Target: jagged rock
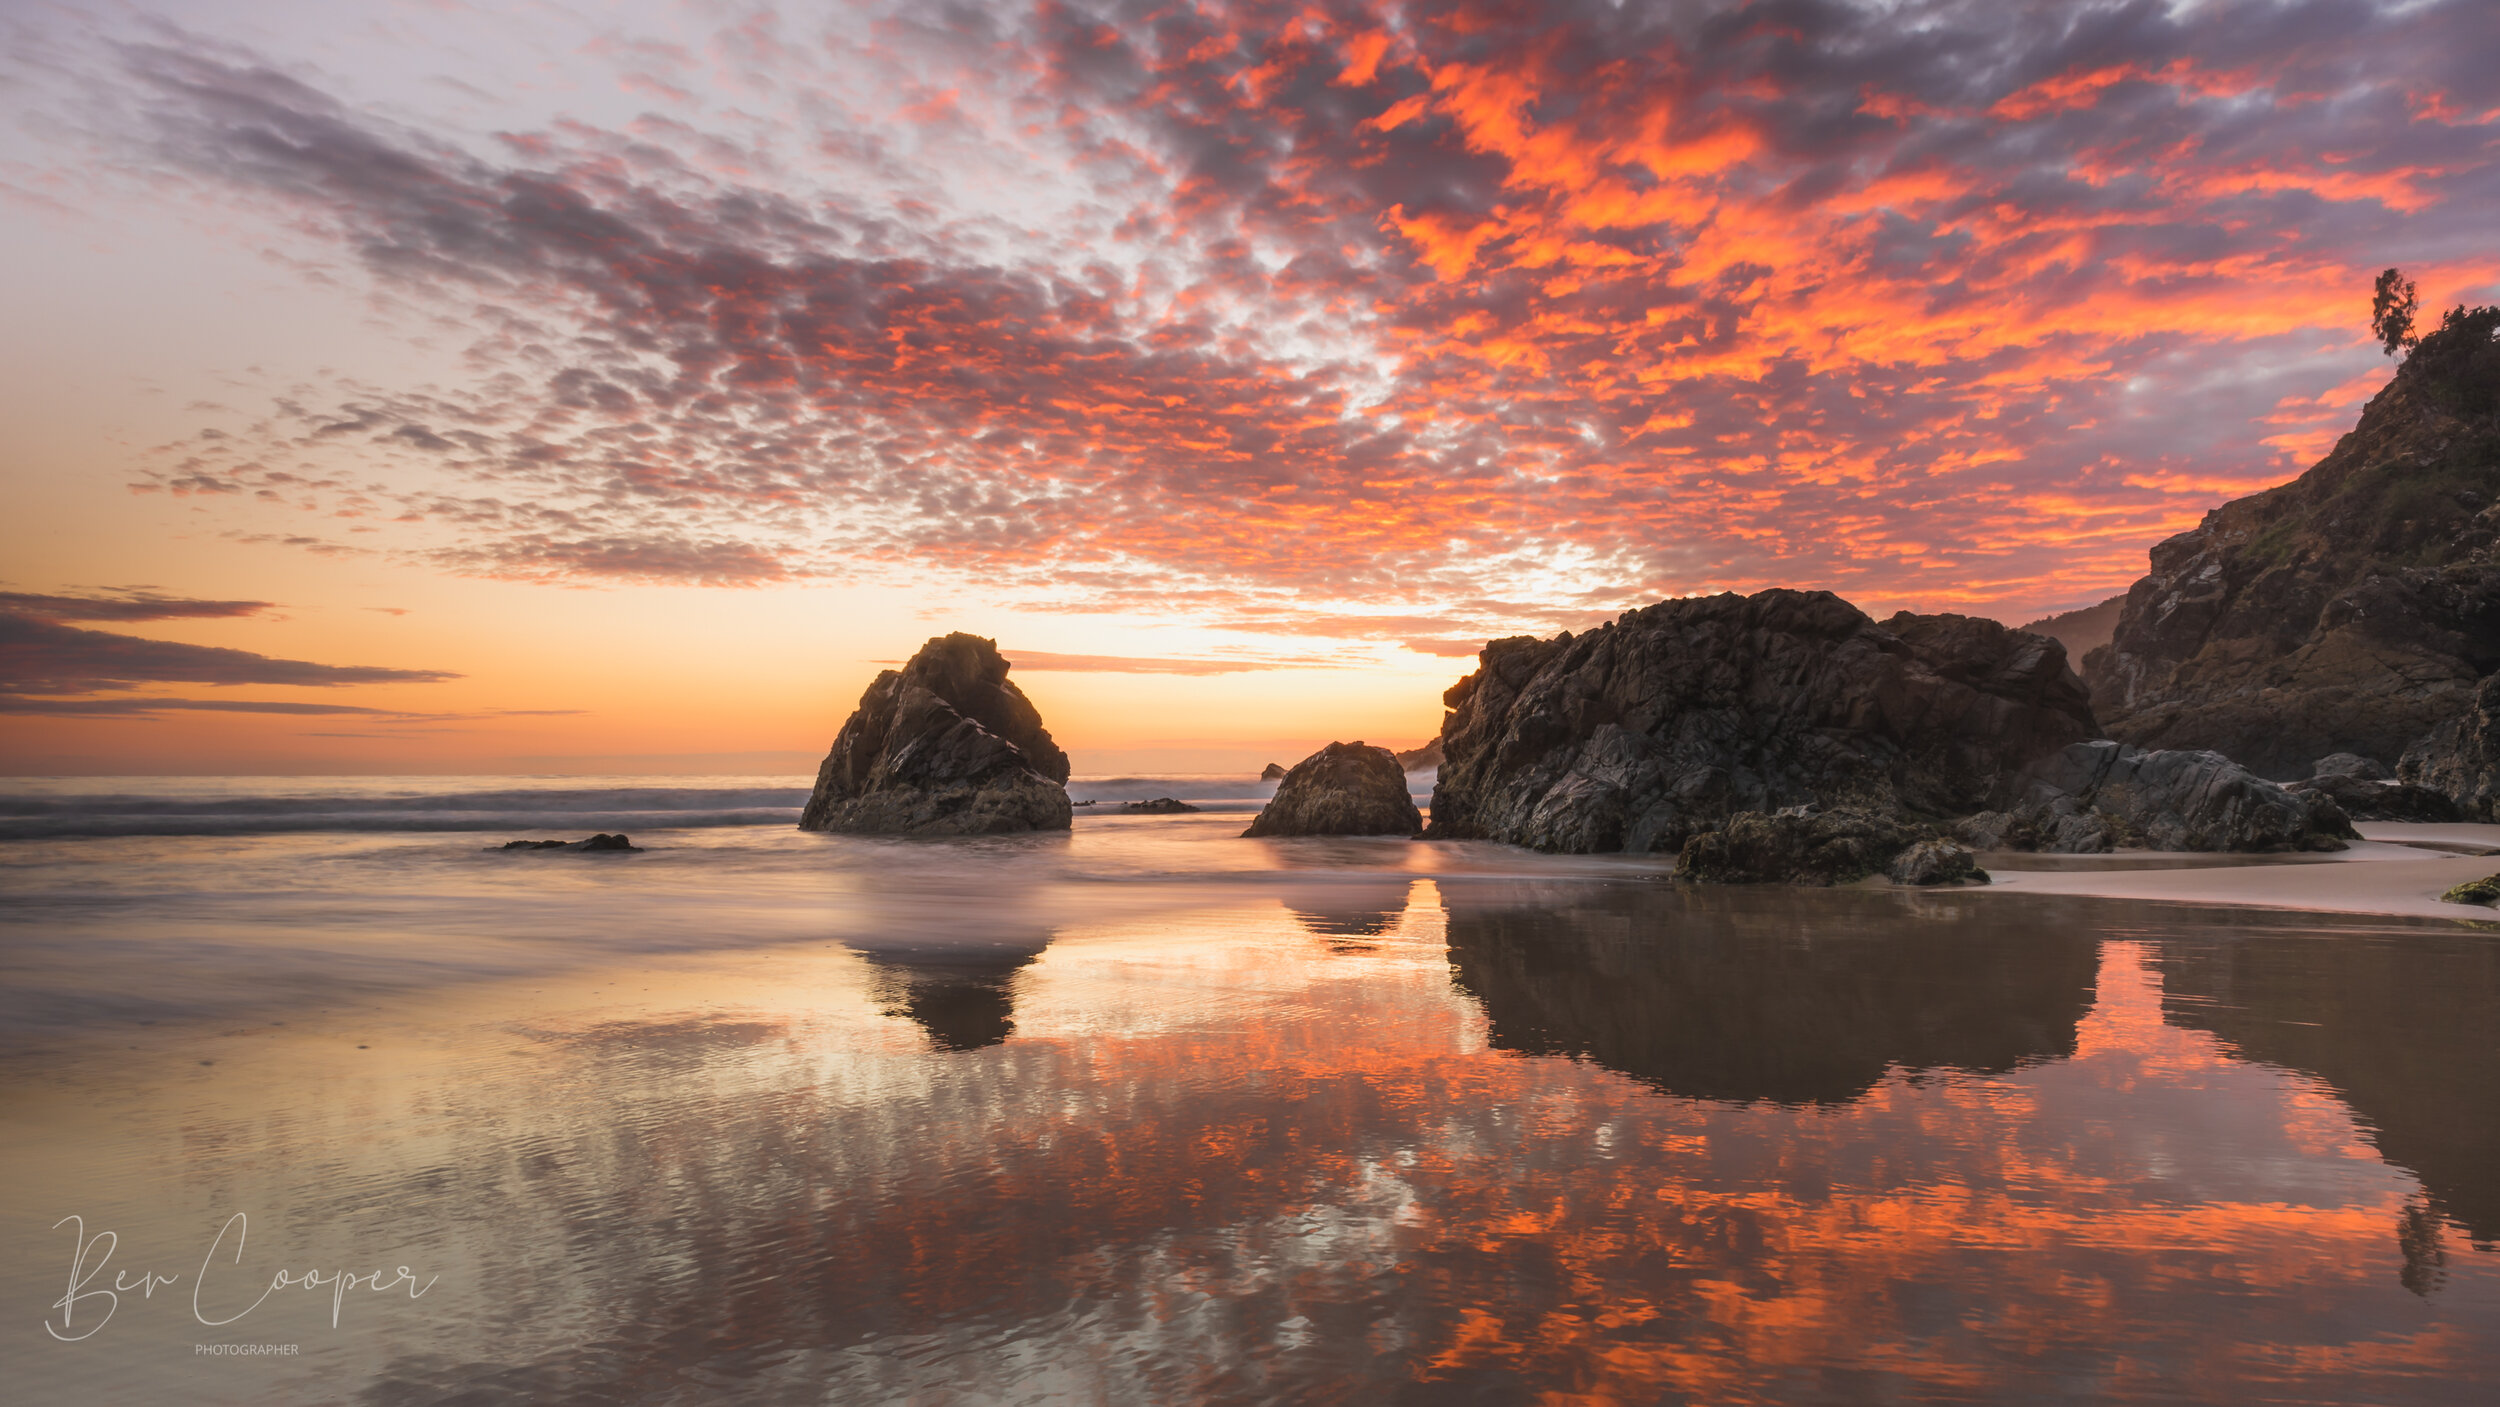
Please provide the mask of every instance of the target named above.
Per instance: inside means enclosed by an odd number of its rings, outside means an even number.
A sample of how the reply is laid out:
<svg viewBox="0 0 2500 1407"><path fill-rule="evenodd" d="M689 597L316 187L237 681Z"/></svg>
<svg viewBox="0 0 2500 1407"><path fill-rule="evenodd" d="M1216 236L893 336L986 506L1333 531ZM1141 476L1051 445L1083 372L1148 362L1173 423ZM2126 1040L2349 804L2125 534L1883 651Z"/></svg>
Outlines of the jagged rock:
<svg viewBox="0 0 2500 1407"><path fill-rule="evenodd" d="M2357 821L2454 822L2464 819L2457 804L2440 791L2392 780L2368 780L2351 774L2322 774L2308 780L2286 784L2286 790L2297 796L2322 795L2332 800L2348 819Z"/></svg>
<svg viewBox="0 0 2500 1407"><path fill-rule="evenodd" d="M2403 782L2437 791L2454 801L2461 819L2488 821L2500 814L2500 674L2481 681L2458 714L2440 723L2400 758L2396 773Z"/></svg>
<svg viewBox="0 0 2500 1407"><path fill-rule="evenodd" d="M1407 789L1404 771L1390 750L1358 742L1332 742L1291 770L1243 836L1416 834L1423 820Z"/></svg>
<svg viewBox="0 0 2500 1407"><path fill-rule="evenodd" d="M1991 882L1988 873L1977 865L1971 851L1951 841L1932 839L1915 843L1894 858L1889 868L1889 877L1894 884L1921 886Z"/></svg>
<svg viewBox="0 0 2500 1407"><path fill-rule="evenodd" d="M2125 594L2121 593L2095 605L2048 616L2016 627L2020 631L2048 636L2060 641L2088 688L2094 681L2083 663L2092 652L2111 642L2125 599Z"/></svg>
<svg viewBox="0 0 2500 1407"><path fill-rule="evenodd" d="M1449 690L1429 836L1492 839L1561 852L1672 850L1736 814L1805 804L1863 806L1943 818L1971 813L2033 759L2098 734L2082 687L2056 641L1970 617L1897 615L1881 625L1829 592L1772 591L1660 602L1581 636L1490 642L1477 671Z"/></svg>
<svg viewBox="0 0 2500 1407"><path fill-rule="evenodd" d="M1828 885L1851 883L1884 870L1894 858L1920 841L1923 835L1885 811L1863 808L1842 808L1805 814L1745 812L1729 817L1720 828L1695 835L1683 845L1674 872L1678 880L1719 884L1782 883Z"/></svg>
<svg viewBox="0 0 2500 1407"><path fill-rule="evenodd" d="M1286 769L1281 764L1271 763L1266 765L1261 774L1260 781L1280 781L1288 774Z"/></svg>
<svg viewBox="0 0 2500 1407"><path fill-rule="evenodd" d="M2293 482L2221 506L2193 530L2153 547L2149 574L2130 589L2110 647L2087 660L2095 709L2116 739L2152 749L2218 749L2266 777L2285 781L2306 775L2308 759L2335 752L2397 758L2434 728L2464 713L2479 682L2500 660L2500 340L2500 308L2458 314L2420 343L2329 455Z"/></svg>
<svg viewBox="0 0 2500 1407"><path fill-rule="evenodd" d="M570 842L559 840L518 840L507 842L501 846L487 848L503 851L537 851L560 850L579 852L639 852L644 848L633 845L625 834L597 833L581 841Z"/></svg>
<svg viewBox="0 0 2500 1407"><path fill-rule="evenodd" d="M1069 828L1072 808L1064 786L1071 768L1028 699L1006 677L1010 667L992 641L957 632L928 642L900 671L884 671L873 681L833 744L799 823L802 829L848 833L950 836Z"/></svg>
<svg viewBox="0 0 2500 1407"><path fill-rule="evenodd" d="M2391 779L2395 775L2375 759L2347 752L2334 754L2318 759L2311 765L2310 774L2312 778L2337 777L2350 777L2368 781L2382 781Z"/></svg>
<svg viewBox="0 0 2500 1407"><path fill-rule="evenodd" d="M2148 751L2104 740L2069 746L2031 766L2019 781L2016 804L1967 818L1955 828L1960 838L1976 848L2041 850L2059 853L2099 853L2133 847L2178 851L2264 852L2338 850L2357 835L2327 792L2292 793L2212 751Z"/></svg>
<svg viewBox="0 0 2500 1407"><path fill-rule="evenodd" d="M1121 812L1132 814L1177 814L1198 812L1202 809L1174 798L1165 797L1124 803L1120 807Z"/></svg>
<svg viewBox="0 0 2500 1407"><path fill-rule="evenodd" d="M1436 738L1417 748L1398 752L1394 754L1404 770L1411 772L1435 769L1442 765L1444 758L1443 746L1440 739Z"/></svg>

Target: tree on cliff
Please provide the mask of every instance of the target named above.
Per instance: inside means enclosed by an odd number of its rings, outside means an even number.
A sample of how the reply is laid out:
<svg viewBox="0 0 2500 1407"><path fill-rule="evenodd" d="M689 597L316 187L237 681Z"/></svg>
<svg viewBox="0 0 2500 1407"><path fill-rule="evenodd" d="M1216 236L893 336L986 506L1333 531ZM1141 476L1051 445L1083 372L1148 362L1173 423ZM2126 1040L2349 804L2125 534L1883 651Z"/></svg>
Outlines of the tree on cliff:
<svg viewBox="0 0 2500 1407"><path fill-rule="evenodd" d="M2413 320L2418 307L2418 293L2414 281L2404 278L2398 268L2390 267L2379 275L2375 283L2371 324L2373 332L2382 341L2384 353L2392 356L2400 346L2409 349L2419 340L2413 335Z"/></svg>

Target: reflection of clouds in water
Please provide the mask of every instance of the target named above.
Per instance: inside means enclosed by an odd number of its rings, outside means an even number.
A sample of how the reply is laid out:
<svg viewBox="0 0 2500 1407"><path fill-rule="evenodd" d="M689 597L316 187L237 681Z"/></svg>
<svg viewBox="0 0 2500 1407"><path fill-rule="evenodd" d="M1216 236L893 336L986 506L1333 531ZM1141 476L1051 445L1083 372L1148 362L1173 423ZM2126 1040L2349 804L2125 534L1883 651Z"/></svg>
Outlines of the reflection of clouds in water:
<svg viewBox="0 0 2500 1407"><path fill-rule="evenodd" d="M2081 1373L2113 1400L2160 1395L2177 1384L2334 1400L2375 1381L2373 1363L2297 1353L2320 1322L2384 1321L2390 1293L2439 1310L2463 1270L2413 1218L2402 1265L2388 1232L2410 1183L2317 1127L2307 1082L2231 1061L2212 1039L2160 1020L2161 991L2130 948L2075 935L2073 907L2009 904L1942 925L1891 895L1558 887L1524 910L1445 891L1454 975L1490 1012L1496 1048L1521 1029L1572 1059L1483 1058L1448 979L1428 965L1333 964L1268 906L1264 940L1223 948L1064 948L1048 969L1019 969L1054 1016L1017 1040L935 1059L792 1049L788 1069L739 1067L759 1088L723 1101L734 1053L640 1090L631 1145L490 1189L518 1224L563 1227L601 1324L582 1344L502 1363L405 1360L368 1401L445 1402L492 1384L540 1384L563 1400L657 1399L1219 1401L1527 1399L1558 1388L1627 1400L1779 1398L1800 1379L1859 1372L1886 1396L2050 1397ZM2485 1346L2414 1314L2379 1346L2452 1385L2500 1371ZM1230 993L1199 1020L1141 1035L1086 1024L1106 1001L1198 999ZM603 1122L586 1108L554 1141L604 1147ZM894 950L869 960L937 979L924 951ZM1991 1072L1993 1078L1916 1079L1916 1070ZM492 1160L463 1160L465 1176L496 1180Z"/></svg>

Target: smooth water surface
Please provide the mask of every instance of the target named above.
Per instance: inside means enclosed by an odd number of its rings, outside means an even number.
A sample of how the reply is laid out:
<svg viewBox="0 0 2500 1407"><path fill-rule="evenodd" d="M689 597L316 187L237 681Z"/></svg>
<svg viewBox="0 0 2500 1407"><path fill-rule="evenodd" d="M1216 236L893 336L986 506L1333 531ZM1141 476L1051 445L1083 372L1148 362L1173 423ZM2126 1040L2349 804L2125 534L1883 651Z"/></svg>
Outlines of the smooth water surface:
<svg viewBox="0 0 2500 1407"><path fill-rule="evenodd" d="M946 844L869 842L733 824L638 834L642 855L487 853L488 836L384 831L23 840L0 847L0 1056L8 1075L0 1369L18 1401L880 1403L2491 1402L2500 1376L2500 935L2467 928L2007 894L1678 889L1652 863L1398 841L1239 841L1240 815L1081 817L1072 835ZM71 1305L73 1343L55 1340L79 1229L118 1235L98 1286L170 1282ZM278 1273L405 1267L432 1287L336 1290L289 1286L220 1328ZM201 1346L294 1346L250 1358Z"/></svg>

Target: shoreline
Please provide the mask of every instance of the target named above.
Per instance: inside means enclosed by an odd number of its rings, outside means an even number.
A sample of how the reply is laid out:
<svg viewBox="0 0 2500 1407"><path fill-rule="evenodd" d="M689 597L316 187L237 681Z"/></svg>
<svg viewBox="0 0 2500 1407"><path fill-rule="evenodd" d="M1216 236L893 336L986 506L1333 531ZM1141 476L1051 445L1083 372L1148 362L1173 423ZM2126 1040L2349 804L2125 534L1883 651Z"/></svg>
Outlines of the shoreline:
<svg viewBox="0 0 2500 1407"><path fill-rule="evenodd" d="M2164 852L2128 852L2107 856L2049 857L2017 852L1989 852L1978 857L1994 882L1957 891L2021 893L2318 912L2441 919L2463 923L2500 921L2500 910L2441 901L2438 896L2452 886L2500 872L2500 854L2463 853L2475 849L2500 849L2500 825L2475 823L2389 823L2357 824L2364 839L2344 852L2293 856L2172 856ZM2060 861L2056 868L2023 868L2024 861Z"/></svg>

